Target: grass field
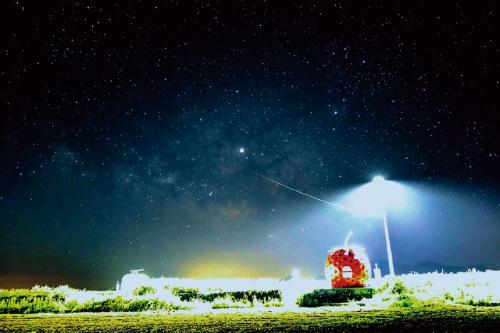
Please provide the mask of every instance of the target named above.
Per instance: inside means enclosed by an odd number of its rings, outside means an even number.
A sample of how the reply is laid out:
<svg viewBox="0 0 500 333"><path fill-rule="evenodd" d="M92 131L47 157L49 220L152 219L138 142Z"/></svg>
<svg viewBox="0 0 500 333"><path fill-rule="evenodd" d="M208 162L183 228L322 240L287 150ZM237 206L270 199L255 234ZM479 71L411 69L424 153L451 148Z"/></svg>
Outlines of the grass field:
<svg viewBox="0 0 500 333"><path fill-rule="evenodd" d="M438 306L436 307L359 311L331 311L325 310L302 312L254 313L181 314L62 314L0 315L0 332L303 332L307 331L318 332L336 331L347 332L366 330L373 332L433 331L442 332L492 332L500 330L500 307L466 307Z"/></svg>

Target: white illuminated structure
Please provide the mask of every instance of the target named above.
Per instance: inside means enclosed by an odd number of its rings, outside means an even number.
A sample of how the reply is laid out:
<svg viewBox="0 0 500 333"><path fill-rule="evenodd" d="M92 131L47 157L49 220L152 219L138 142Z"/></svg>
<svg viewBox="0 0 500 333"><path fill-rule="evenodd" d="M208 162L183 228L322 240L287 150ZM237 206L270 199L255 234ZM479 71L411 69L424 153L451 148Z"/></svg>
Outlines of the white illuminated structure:
<svg viewBox="0 0 500 333"><path fill-rule="evenodd" d="M353 215L360 217L382 217L384 225L384 231L389 270L389 274L392 278L395 274L393 259L389 233L387 217L388 210L404 210L408 203L406 187L396 182L387 180L382 176L374 176L371 182L361 186L348 193L339 204L340 208L347 211Z"/></svg>

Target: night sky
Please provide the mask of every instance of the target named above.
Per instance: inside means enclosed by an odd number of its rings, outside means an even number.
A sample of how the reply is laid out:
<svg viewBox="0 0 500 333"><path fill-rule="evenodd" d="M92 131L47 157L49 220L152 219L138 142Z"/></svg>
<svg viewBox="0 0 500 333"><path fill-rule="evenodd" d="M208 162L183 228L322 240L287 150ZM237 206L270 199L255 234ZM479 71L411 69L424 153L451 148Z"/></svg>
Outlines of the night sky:
<svg viewBox="0 0 500 333"><path fill-rule="evenodd" d="M0 4L0 161L0 287L67 284L84 288L110 288L129 269L145 268L151 276L208 277L287 276L294 266L311 276L321 276L328 249L341 244L349 229L355 231L352 240L364 246L371 259L382 261L385 257L382 223L377 219L354 219L328 206L265 180L258 173L332 202L344 192L370 180L378 173L403 182L416 191L412 213L389 216L395 264L410 266L426 260L449 265L500 267L500 175L498 110L500 105L500 71L499 8L495 1L475 1L462 5L432 1L362 1L358 2L310 1L13 1Z"/></svg>

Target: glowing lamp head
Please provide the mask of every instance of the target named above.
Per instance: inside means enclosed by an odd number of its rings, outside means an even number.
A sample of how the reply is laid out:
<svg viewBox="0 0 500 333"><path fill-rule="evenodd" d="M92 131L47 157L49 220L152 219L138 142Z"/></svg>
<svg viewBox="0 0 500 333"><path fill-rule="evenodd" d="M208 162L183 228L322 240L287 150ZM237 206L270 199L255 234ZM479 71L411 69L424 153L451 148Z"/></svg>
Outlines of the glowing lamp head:
<svg viewBox="0 0 500 333"><path fill-rule="evenodd" d="M353 215L361 217L378 217L386 213L387 210L402 210L406 208L408 204L408 192L406 188L403 184L385 179L382 175L376 175L371 182L358 187L349 192L338 201L339 206L344 207L344 210L349 212Z"/></svg>

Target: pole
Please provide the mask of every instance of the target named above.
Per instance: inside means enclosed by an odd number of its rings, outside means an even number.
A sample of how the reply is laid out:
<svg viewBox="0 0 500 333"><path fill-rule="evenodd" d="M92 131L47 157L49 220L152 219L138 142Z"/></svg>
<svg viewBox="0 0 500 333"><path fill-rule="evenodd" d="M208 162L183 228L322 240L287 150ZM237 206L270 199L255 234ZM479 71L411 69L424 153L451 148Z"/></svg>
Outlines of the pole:
<svg viewBox="0 0 500 333"><path fill-rule="evenodd" d="M388 227L387 218L387 214L385 211L383 215L384 224L384 228L386 245L387 254L389 267L389 274L392 278L395 275L394 268L392 252L390 242Z"/></svg>

